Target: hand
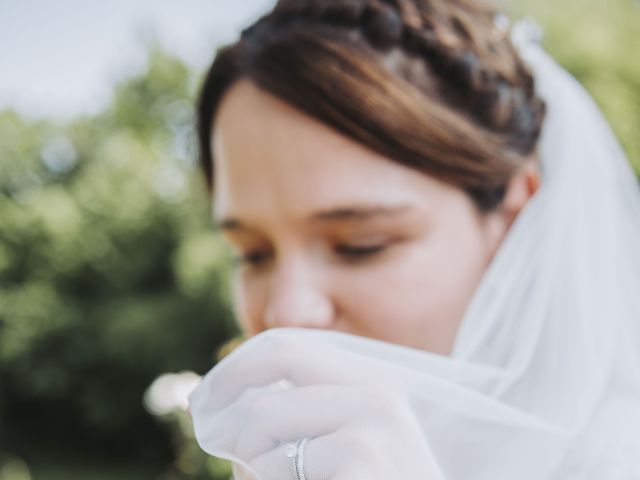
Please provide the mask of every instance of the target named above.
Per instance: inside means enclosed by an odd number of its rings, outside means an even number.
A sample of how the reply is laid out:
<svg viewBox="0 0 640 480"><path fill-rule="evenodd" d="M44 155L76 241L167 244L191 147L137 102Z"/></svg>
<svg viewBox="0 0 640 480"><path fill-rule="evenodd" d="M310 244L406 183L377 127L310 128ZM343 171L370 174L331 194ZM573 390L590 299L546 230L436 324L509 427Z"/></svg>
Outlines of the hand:
<svg viewBox="0 0 640 480"><path fill-rule="evenodd" d="M438 480L443 479L401 386L391 378L385 378L374 361L311 340L302 335L267 332L254 338L223 361L209 373L192 399L192 410L198 439L205 450L214 455L228 458L255 472L261 480L295 479L292 459L288 455L291 445L301 438L309 439L304 450L304 463L307 480L341 480L407 478Z"/></svg>

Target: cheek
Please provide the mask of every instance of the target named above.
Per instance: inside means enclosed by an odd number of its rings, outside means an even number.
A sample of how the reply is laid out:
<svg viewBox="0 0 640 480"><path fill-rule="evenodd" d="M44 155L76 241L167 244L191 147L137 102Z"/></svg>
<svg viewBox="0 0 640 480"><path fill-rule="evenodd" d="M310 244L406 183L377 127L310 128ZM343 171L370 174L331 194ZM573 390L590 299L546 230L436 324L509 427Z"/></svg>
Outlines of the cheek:
<svg viewBox="0 0 640 480"><path fill-rule="evenodd" d="M379 266L348 275L340 291L340 301L346 322L365 334L388 340L390 336L396 339L400 337L411 337L431 329L438 321L448 317L447 313L455 299L448 287L452 282L455 275L445 270L446 262L417 245L411 248L407 248L391 261Z"/></svg>
<svg viewBox="0 0 640 480"><path fill-rule="evenodd" d="M448 353L465 310L486 267L486 258L478 232L446 229L430 238L404 246L391 260L377 266L344 274L341 282L336 282L344 328L358 334L441 353Z"/></svg>
<svg viewBox="0 0 640 480"><path fill-rule="evenodd" d="M267 299L266 289L264 287L264 282L246 279L240 272L235 272L233 279L233 302L236 319L246 334L253 335L265 330L265 326L263 320L264 316L263 314Z"/></svg>

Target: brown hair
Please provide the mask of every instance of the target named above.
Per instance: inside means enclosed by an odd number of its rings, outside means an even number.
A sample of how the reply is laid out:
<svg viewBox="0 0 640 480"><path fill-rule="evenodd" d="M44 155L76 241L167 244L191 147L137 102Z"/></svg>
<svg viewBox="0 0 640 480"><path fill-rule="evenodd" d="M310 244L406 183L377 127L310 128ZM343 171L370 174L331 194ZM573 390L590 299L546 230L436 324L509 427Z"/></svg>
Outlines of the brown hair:
<svg viewBox="0 0 640 480"><path fill-rule="evenodd" d="M469 0L280 0L271 12L244 31L239 41L219 51L204 81L198 107L198 131L202 166L210 189L213 183L213 160L211 152L211 133L214 116L224 94L237 79L247 78L264 90L392 160L417 169L467 191L480 209L486 211L497 207L502 200L508 181L535 149L544 115L544 103L534 95L533 78L514 50L507 33L496 21L496 11L488 6Z"/></svg>

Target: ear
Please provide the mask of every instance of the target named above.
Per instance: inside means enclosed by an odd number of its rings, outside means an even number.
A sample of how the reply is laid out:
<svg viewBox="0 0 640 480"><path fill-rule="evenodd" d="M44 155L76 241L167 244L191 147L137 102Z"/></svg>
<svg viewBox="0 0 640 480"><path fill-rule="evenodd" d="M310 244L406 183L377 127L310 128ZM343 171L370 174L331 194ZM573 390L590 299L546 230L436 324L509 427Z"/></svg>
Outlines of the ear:
<svg viewBox="0 0 640 480"><path fill-rule="evenodd" d="M540 185L540 174L537 160L533 159L527 162L511 179L508 184L503 201L498 208L484 217L486 232L487 247L490 257L493 257L512 224L527 202L537 191Z"/></svg>
<svg viewBox="0 0 640 480"><path fill-rule="evenodd" d="M508 184L504 199L500 208L501 214L509 227L528 201L537 191L540 185L540 173L537 161L532 159L527 162L511 179Z"/></svg>

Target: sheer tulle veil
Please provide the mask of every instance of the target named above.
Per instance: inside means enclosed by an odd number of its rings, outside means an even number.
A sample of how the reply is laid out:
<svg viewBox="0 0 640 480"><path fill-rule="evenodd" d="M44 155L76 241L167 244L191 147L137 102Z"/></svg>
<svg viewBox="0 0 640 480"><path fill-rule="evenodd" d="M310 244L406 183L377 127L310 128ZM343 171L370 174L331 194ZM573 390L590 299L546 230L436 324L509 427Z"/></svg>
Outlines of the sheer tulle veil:
<svg viewBox="0 0 640 480"><path fill-rule="evenodd" d="M515 221L479 286L465 315L450 358L372 340L326 331L279 329L252 338L211 371L191 397L196 436L205 452L237 462L249 476L261 477L235 448L238 435L248 435L242 409L220 399L228 392L255 391L272 386L260 386L251 375L225 375L236 363L250 357L259 346L271 342L275 348L307 342L325 345L328 353L341 351L361 369L363 378L382 376L393 379L409 396L413 412L447 480L502 480L581 479L594 478L610 480L640 478L640 437L635 433L640 430L640 188L623 152L608 125L589 95L532 40L530 24L515 25L511 38L534 73L538 93L547 103L548 111L540 143L542 186ZM307 472L308 479L324 479L321 461ZM319 362L318 370L335 368L330 362ZM290 478L285 470L268 478ZM295 375L286 376L296 386Z"/></svg>

